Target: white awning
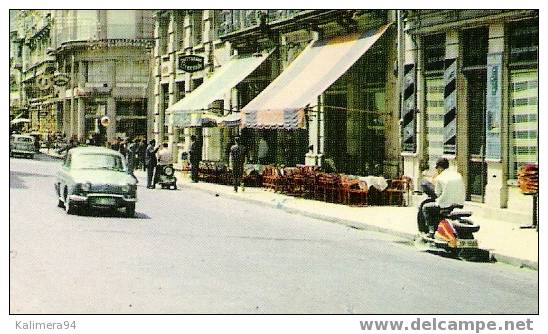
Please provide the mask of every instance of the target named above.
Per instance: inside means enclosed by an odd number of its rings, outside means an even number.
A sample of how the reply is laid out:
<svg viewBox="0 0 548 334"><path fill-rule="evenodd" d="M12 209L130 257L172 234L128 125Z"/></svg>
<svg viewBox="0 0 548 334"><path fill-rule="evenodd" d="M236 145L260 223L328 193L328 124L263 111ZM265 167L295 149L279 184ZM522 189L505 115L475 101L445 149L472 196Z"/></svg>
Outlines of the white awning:
<svg viewBox="0 0 548 334"><path fill-rule="evenodd" d="M224 95L253 72L258 67L265 61L272 51L245 57L236 56L218 70L212 76L197 88L175 104L167 108L167 112L173 112L173 122L175 126L193 126L200 125L201 116L200 115L208 110L208 106L215 100L223 99Z"/></svg>
<svg viewBox="0 0 548 334"><path fill-rule="evenodd" d="M379 28L370 30L365 32L333 37L313 42L264 90L241 110L243 127L256 128L287 129L303 128L304 124L304 109L308 104L315 105L317 98L358 60L383 34L390 25L385 25Z"/></svg>

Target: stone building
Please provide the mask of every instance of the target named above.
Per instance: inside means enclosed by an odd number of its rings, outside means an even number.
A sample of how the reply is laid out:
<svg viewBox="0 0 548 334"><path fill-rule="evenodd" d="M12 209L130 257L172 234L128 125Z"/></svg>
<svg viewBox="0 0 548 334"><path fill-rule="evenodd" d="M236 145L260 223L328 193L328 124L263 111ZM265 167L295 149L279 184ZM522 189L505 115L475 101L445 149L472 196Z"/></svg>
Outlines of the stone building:
<svg viewBox="0 0 548 334"><path fill-rule="evenodd" d="M155 134L159 139L169 141L177 153L184 151L189 133L201 133L204 143L203 160L226 160L226 152L232 137L240 133L250 151L250 160L257 161L259 139L264 138L268 144L266 163L293 165L301 163L321 164L325 158L332 159L339 171L359 175L382 174L389 176L397 176L399 167L399 113L397 81L393 65L396 60L396 38L395 11L331 10L235 10L179 11L167 10L156 12L155 84L156 104ZM197 71L186 71L179 66L181 60L195 54L204 60L204 67ZM202 122L217 115L217 123L226 124L242 118L241 126L204 127ZM288 85L294 88L294 94L302 93L297 106L281 88ZM286 95L276 97L277 110L261 109L276 94ZM324 63L334 62L330 72ZM314 66L302 69L303 65L311 62ZM212 89L206 94L206 82ZM285 117L290 121L276 122ZM192 92L203 83L203 88Z"/></svg>
<svg viewBox="0 0 548 334"><path fill-rule="evenodd" d="M152 112L148 105L149 101L148 97L150 84L149 53L153 45L153 30L152 11L144 10L53 10L52 15L54 26L52 33L52 44L57 65L56 74L68 78L66 85L58 87L57 107L63 127L62 132L69 136L83 140L95 133L101 133L103 139L111 141L117 137L139 137L144 138L148 137L147 129L152 126L151 119ZM110 122L106 129L97 122L104 116L108 116Z"/></svg>
<svg viewBox="0 0 548 334"><path fill-rule="evenodd" d="M10 108L16 117L22 114L31 121L26 127L27 131L44 136L48 133L55 132L57 123L54 101L54 87L48 78L52 76L55 68L55 59L48 54L51 43L50 35L52 24L50 11L36 10L12 10L10 14L10 65Z"/></svg>
<svg viewBox="0 0 548 334"><path fill-rule="evenodd" d="M419 181L423 170L431 166L439 156L447 157L466 179L468 200L484 204L488 208L507 208L528 213L533 201L519 192L516 173L522 164L538 162L538 11L530 10L420 10L405 12L405 56L407 103L404 107L404 127L409 124L407 142L403 147L404 173Z"/></svg>

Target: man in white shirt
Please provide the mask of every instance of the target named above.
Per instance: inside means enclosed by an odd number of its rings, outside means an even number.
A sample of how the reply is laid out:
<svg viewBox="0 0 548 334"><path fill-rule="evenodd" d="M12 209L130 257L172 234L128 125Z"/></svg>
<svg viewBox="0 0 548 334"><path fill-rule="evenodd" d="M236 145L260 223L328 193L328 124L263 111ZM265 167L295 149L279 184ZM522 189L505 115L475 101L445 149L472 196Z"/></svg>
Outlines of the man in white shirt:
<svg viewBox="0 0 548 334"><path fill-rule="evenodd" d="M173 163L172 154L171 150L168 149L168 145L167 143L163 143L162 148L158 151L157 156L158 154L158 165L162 165L163 166L168 165Z"/></svg>
<svg viewBox="0 0 548 334"><path fill-rule="evenodd" d="M422 211L425 221L429 228L430 236L433 236L436 230L439 221L440 209L449 207L453 205L464 205L465 199L465 187L463 179L460 173L455 170L449 169L449 164L448 160L444 158L440 158L436 163L435 169L439 174L434 178L436 198L435 202L423 204Z"/></svg>

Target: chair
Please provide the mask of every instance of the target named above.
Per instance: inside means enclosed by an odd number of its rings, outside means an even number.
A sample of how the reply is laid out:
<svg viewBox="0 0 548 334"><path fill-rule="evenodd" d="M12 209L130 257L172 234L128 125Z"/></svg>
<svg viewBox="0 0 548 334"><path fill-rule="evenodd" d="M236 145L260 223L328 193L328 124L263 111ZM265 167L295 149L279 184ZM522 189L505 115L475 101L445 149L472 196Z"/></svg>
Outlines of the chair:
<svg viewBox="0 0 548 334"><path fill-rule="evenodd" d="M409 203L409 194L411 186L411 179L408 177L402 177L399 179L395 179L390 181L390 183L388 187L385 191L388 197L387 202L388 205L392 205L395 199L395 204L402 207L405 203ZM408 194L405 202L404 200L404 194Z"/></svg>
<svg viewBox="0 0 548 334"><path fill-rule="evenodd" d="M360 181L356 179L352 179L345 176L341 178L341 186L342 202L345 204L350 205L354 204L352 200L353 196L359 198L355 205L363 206L368 205L368 196L369 188L365 183Z"/></svg>

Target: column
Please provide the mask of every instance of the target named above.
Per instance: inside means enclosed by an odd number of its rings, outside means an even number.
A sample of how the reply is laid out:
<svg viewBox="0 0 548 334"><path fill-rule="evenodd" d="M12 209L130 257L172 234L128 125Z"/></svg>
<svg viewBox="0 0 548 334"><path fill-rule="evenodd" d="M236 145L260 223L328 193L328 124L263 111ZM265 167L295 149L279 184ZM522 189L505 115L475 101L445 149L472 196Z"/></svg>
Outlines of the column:
<svg viewBox="0 0 548 334"><path fill-rule="evenodd" d="M444 128L444 155L453 167L457 167L463 176L467 175L467 138L466 128L467 116L463 108L466 104L466 94L462 94L464 85L462 74L459 74L459 32L451 30L446 35L445 75L444 76L445 85L444 100L445 107L444 124L447 124Z"/></svg>
<svg viewBox="0 0 548 334"><path fill-rule="evenodd" d="M502 109L503 92L507 91L501 88L508 86L504 84L503 75L503 66L502 59L504 51L504 23L497 23L489 26L489 36L487 70L487 87L486 110L486 152L487 174L487 182L485 190L485 205L495 208L503 208L507 206L508 194L508 188L506 184L506 171L502 159Z"/></svg>
<svg viewBox="0 0 548 334"><path fill-rule="evenodd" d="M110 123L107 128L106 131L107 137L107 141L109 142L113 141L116 137L115 135L116 131L116 105L115 101L113 97L109 97L107 100L107 107L106 114L109 118L110 119Z"/></svg>
<svg viewBox="0 0 548 334"><path fill-rule="evenodd" d="M77 135L79 140L85 140L85 101L81 98L77 98ZM77 80L79 89L83 89L85 86L85 77L86 71L85 64L80 61L78 65L78 71Z"/></svg>
<svg viewBox="0 0 548 334"><path fill-rule="evenodd" d="M413 105L421 112L415 115L409 124L412 131L416 131L415 136L416 145L415 150L403 151L400 154L403 160L403 169L400 173L413 179L413 183L416 190L421 180L421 174L420 165L421 157L425 155L424 150L424 135L422 126L425 116L425 107L423 102L424 98L424 90L421 84L422 72L420 57L420 45L418 45L419 39L418 37L413 38L410 34L404 34L404 44L399 51L403 53L403 69L399 69L399 75L404 76L407 69L408 77L415 71L414 96L410 95L408 101L404 99L400 100L401 104L401 110L405 109L405 102L411 102L412 104L410 109L413 109ZM404 96L404 87L400 87L400 91ZM401 82L405 85L403 78Z"/></svg>

